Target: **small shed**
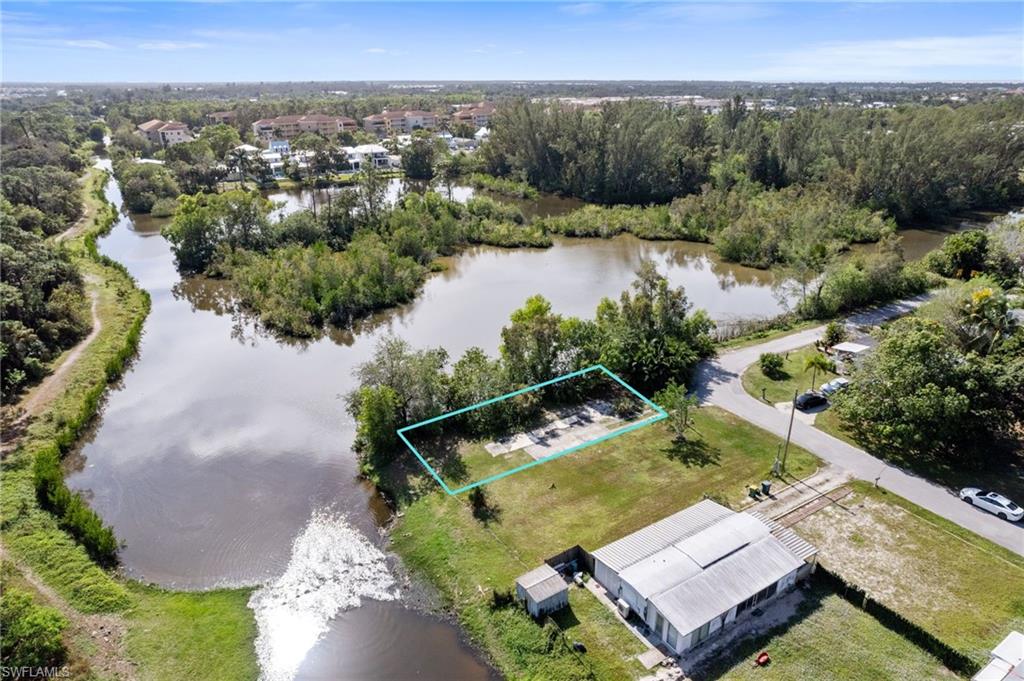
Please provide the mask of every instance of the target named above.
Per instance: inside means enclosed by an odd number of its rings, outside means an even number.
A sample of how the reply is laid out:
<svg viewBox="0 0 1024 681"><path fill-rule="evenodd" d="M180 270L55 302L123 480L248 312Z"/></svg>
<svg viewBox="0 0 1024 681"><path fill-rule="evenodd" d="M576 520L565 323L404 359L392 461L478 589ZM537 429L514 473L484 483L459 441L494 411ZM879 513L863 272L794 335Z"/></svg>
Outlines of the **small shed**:
<svg viewBox="0 0 1024 681"><path fill-rule="evenodd" d="M516 594L518 599L526 604L527 611L534 617L539 618L545 614L554 612L568 605L568 585L558 572L546 563L522 575L516 579Z"/></svg>

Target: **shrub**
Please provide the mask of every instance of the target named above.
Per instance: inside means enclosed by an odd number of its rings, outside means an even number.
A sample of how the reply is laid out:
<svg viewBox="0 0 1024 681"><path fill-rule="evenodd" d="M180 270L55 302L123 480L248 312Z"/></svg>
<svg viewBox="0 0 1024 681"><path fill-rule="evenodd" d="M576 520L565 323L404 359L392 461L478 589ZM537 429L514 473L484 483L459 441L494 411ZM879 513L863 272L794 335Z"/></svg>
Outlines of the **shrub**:
<svg viewBox="0 0 1024 681"><path fill-rule="evenodd" d="M174 215L177 204L176 199L168 197L163 197L156 200L151 207L150 214L154 217L169 217Z"/></svg>
<svg viewBox="0 0 1024 681"><path fill-rule="evenodd" d="M5 588L0 603L0 657L6 669L22 667L54 667L62 665L66 656L62 635L69 622L54 608L35 605L27 592L11 588Z"/></svg>
<svg viewBox="0 0 1024 681"><path fill-rule="evenodd" d="M784 361L782 356L777 353L768 352L760 354L759 361L759 365L762 372L765 376L774 380L780 379L783 375L783 365Z"/></svg>
<svg viewBox="0 0 1024 681"><path fill-rule="evenodd" d="M844 341L847 335L845 326L842 322L830 321L826 326L823 336L823 342L826 347L830 348Z"/></svg>

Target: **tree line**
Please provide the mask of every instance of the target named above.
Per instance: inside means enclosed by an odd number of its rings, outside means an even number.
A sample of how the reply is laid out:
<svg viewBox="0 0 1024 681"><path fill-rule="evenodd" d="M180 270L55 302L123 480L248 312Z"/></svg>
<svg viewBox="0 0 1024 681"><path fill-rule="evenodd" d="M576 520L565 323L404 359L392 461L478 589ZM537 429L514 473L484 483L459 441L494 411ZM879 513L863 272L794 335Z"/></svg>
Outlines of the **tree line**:
<svg viewBox="0 0 1024 681"><path fill-rule="evenodd" d="M83 190L77 176L86 168L86 155L80 150L91 125L84 113L61 105L16 114L5 110L1 132L3 165L0 174L0 228L3 234L0 252L3 267L0 276L0 381L6 401L47 374L50 362L86 335L92 327L82 277L66 251L47 238L68 228L83 215Z"/></svg>
<svg viewBox="0 0 1024 681"><path fill-rule="evenodd" d="M492 132L482 152L491 175L519 177L541 190L562 193L600 204L661 204L681 196L699 193L706 184L727 190L718 174L739 175L767 190L797 185L818 187L855 206L884 211L902 223L981 207L1000 208L1024 198L1019 169L1024 161L1024 138L1018 128L1024 114L1024 100L1018 97L954 107L905 105L894 109L809 108L784 116L747 105L737 97L712 116L692 108L676 110L645 101L612 102L594 110L566 107L551 102L506 101L492 121Z"/></svg>

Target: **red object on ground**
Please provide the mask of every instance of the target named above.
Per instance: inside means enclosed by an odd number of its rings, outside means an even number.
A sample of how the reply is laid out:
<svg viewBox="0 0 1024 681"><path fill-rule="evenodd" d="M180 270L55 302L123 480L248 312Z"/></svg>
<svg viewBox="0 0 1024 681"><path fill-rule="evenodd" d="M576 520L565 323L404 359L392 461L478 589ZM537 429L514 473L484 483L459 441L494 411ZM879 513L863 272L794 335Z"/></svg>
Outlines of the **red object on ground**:
<svg viewBox="0 0 1024 681"><path fill-rule="evenodd" d="M765 666L771 662L770 657L767 652L763 651L756 657L756 664L759 666Z"/></svg>

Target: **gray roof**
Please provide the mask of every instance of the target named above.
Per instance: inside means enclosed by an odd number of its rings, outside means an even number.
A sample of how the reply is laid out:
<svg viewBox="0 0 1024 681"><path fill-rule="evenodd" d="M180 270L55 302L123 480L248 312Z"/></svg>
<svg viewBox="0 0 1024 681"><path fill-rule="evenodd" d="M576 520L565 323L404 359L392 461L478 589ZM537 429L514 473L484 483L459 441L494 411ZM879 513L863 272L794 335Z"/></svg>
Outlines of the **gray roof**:
<svg viewBox="0 0 1024 681"><path fill-rule="evenodd" d="M704 500L639 530L592 552L593 556L614 570L619 571L713 525L723 518L735 514L731 510L710 500Z"/></svg>
<svg viewBox="0 0 1024 681"><path fill-rule="evenodd" d="M629 566L620 573L620 578L645 599L672 587L701 572L701 567L673 544Z"/></svg>
<svg viewBox="0 0 1024 681"><path fill-rule="evenodd" d="M524 589L532 600L539 603L563 591L567 591L567 585L563 578L550 565L544 564L516 578L516 584Z"/></svg>
<svg viewBox="0 0 1024 681"><path fill-rule="evenodd" d="M761 521L745 513L736 513L723 518L712 526L676 543L675 547L687 555L702 568L706 568L726 556L744 547L769 535L768 527Z"/></svg>
<svg viewBox="0 0 1024 681"><path fill-rule="evenodd" d="M798 558L805 561L817 554L818 549L790 529L756 511L747 511L746 513L765 523L773 535L792 553Z"/></svg>
<svg viewBox="0 0 1024 681"><path fill-rule="evenodd" d="M681 633L689 633L715 617L727 612L735 606L805 564L772 536L767 536L724 558L701 572L653 598L652 602L661 614Z"/></svg>

